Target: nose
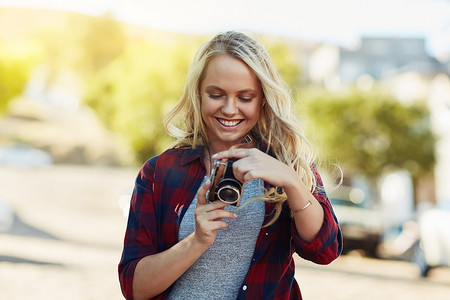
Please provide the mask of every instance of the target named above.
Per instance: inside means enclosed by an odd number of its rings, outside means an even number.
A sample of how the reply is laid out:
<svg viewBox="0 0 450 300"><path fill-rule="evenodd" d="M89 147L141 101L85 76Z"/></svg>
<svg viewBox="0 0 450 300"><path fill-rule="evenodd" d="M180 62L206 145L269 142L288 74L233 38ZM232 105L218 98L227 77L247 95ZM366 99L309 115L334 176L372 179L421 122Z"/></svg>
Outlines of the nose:
<svg viewBox="0 0 450 300"><path fill-rule="evenodd" d="M221 109L221 112L225 115L229 116L237 114L238 110L235 99L231 97L227 97L225 100L223 105Z"/></svg>

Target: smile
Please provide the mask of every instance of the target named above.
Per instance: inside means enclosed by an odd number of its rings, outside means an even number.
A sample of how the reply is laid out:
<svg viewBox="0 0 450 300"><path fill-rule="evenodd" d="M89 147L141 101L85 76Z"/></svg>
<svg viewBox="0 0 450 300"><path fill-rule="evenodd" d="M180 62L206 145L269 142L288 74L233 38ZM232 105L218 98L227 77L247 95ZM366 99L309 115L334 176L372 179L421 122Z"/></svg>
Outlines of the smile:
<svg viewBox="0 0 450 300"><path fill-rule="evenodd" d="M224 126L228 127L232 127L237 125L243 121L241 120L230 120L220 119L218 118L219 123L223 125Z"/></svg>

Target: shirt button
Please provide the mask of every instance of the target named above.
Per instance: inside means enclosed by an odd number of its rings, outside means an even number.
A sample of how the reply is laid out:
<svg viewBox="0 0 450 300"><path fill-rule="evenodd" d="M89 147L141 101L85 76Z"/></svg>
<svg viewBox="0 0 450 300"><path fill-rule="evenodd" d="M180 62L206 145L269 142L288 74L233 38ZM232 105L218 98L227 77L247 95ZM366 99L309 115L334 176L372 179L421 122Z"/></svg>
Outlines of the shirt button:
<svg viewBox="0 0 450 300"><path fill-rule="evenodd" d="M247 285L245 285L241 288L245 291L247 289Z"/></svg>
<svg viewBox="0 0 450 300"><path fill-rule="evenodd" d="M268 236L269 234L270 233L266 232L265 235Z"/></svg>

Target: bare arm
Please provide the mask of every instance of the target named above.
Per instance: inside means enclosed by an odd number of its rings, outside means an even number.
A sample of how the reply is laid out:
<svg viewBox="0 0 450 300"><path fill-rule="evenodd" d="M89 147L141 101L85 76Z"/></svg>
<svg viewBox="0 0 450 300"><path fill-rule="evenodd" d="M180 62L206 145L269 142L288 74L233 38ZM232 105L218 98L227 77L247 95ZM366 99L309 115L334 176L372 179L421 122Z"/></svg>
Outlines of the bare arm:
<svg viewBox="0 0 450 300"><path fill-rule="evenodd" d="M302 238L306 241L313 241L319 232L322 226L324 218L324 212L321 205L298 177L297 173L293 172L292 178L298 178L290 184L284 185L284 190L288 197L288 202L289 206L294 213L293 215L297 231ZM312 203L309 206L308 203Z"/></svg>
<svg viewBox="0 0 450 300"><path fill-rule="evenodd" d="M227 205L221 202L207 203L205 197L206 192L210 184L208 181L199 190L197 194L197 207L195 211L196 227L195 232L190 235L169 249L165 251L152 255L147 256L140 260L135 269L133 280L133 292L135 300L148 299L156 296L163 292L168 288L213 244L218 230L227 226L227 223L222 221L222 218L236 218L236 215L223 209Z"/></svg>
<svg viewBox="0 0 450 300"><path fill-rule="evenodd" d="M175 245L171 248L163 252L148 256L140 260L136 267L133 282L133 292L135 300L144 299L149 299L163 292L183 274L201 255L208 248L196 241L194 233L189 236Z"/></svg>

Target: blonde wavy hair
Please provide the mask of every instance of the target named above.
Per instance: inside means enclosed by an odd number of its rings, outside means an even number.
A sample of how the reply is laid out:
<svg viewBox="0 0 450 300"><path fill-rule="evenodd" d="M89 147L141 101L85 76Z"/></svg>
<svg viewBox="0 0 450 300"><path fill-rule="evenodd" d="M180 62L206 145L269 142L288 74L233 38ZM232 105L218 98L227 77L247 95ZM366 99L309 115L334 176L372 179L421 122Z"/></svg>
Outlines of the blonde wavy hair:
<svg viewBox="0 0 450 300"><path fill-rule="evenodd" d="M299 174L305 185L313 191L316 185L315 178L311 168L314 158L314 152L311 145L305 137L293 110L293 99L290 94L290 90L282 79L263 45L244 33L229 31L217 35L202 45L191 62L184 91L178 103L164 118L164 125L169 135L176 138L175 147L208 145L206 128L201 116L201 103L200 88L208 64L216 55L228 55L244 62L253 70L261 84L266 104L261 109L260 117L251 134L259 141L261 145L266 145L262 151L271 152L277 159L291 167ZM286 194L275 187L265 191L265 195L255 200L271 201L275 203L275 214L273 218L266 226L273 224L281 213L282 205L287 199Z"/></svg>

